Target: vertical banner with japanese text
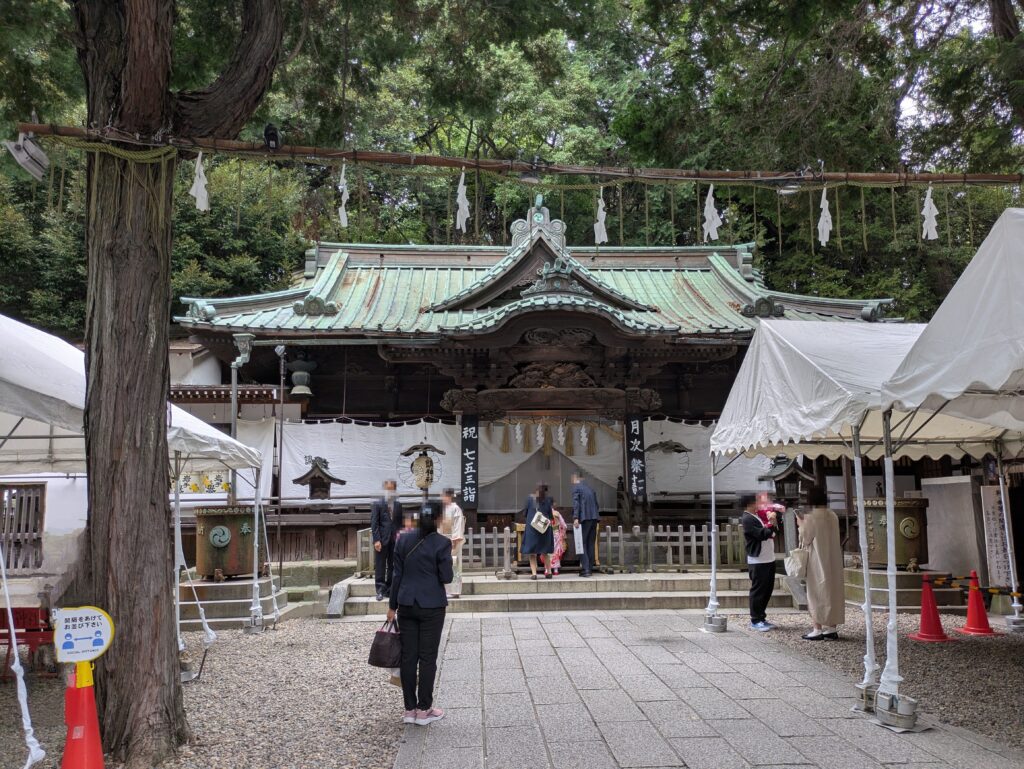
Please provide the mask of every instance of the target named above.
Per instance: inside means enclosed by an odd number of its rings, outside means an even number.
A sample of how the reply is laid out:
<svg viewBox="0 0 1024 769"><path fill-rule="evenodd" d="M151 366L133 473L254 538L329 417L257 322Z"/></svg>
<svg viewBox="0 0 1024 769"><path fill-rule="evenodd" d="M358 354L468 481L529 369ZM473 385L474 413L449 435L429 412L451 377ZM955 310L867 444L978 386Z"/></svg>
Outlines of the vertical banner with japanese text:
<svg viewBox="0 0 1024 769"><path fill-rule="evenodd" d="M461 477L462 507L474 510L477 506L479 470L479 421L476 415L463 415L461 419L461 461L462 473Z"/></svg>
<svg viewBox="0 0 1024 769"><path fill-rule="evenodd" d="M626 456L627 476L627 489L629 494L634 501L642 504L646 502L647 492L645 447L643 421L643 416L627 416L625 423Z"/></svg>

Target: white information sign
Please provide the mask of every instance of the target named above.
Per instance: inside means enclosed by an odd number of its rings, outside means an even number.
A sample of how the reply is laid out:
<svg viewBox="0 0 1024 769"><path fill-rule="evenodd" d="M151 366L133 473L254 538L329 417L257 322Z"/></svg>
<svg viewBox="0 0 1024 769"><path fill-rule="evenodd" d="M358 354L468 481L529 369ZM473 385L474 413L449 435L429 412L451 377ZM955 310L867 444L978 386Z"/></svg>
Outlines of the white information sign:
<svg viewBox="0 0 1024 769"><path fill-rule="evenodd" d="M1008 553L1002 500L998 486L982 486L981 490L986 556L987 556L989 585L1002 587L1011 585L1010 562Z"/></svg>
<svg viewBox="0 0 1024 769"><path fill-rule="evenodd" d="M102 609L91 606L60 609L55 611L54 630L54 642L58 661L64 663L88 662L99 657L109 648L114 636L114 626L111 617Z"/></svg>

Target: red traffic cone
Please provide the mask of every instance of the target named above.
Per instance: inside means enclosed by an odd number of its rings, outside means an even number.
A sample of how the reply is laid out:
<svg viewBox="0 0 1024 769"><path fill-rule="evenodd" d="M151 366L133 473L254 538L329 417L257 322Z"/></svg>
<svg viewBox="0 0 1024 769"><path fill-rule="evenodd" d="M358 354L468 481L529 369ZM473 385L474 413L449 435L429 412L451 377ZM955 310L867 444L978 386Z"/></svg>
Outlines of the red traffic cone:
<svg viewBox="0 0 1024 769"><path fill-rule="evenodd" d="M88 676L81 676L83 681L89 681L84 686L78 686L79 674L69 676L65 697L65 719L67 727L67 734L61 769L104 769L103 754L95 699L90 670ZM78 663L87 665L91 663Z"/></svg>
<svg viewBox="0 0 1024 769"><path fill-rule="evenodd" d="M961 633L973 635L996 635L989 624L983 598L981 594L979 582L976 571L972 570L970 574L971 580L969 588L967 621L964 627L956 629Z"/></svg>
<svg viewBox="0 0 1024 769"><path fill-rule="evenodd" d="M911 639L924 642L946 642L951 640L946 634L942 626L937 607L930 577L927 573L922 576L921 605L921 618L919 632L907 636Z"/></svg>

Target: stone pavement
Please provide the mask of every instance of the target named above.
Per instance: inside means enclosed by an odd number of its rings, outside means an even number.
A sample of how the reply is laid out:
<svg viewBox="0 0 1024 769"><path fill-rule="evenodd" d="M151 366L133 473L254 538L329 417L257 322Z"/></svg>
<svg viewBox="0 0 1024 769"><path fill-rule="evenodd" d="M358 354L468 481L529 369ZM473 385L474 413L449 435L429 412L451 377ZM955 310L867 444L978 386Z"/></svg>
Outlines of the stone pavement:
<svg viewBox="0 0 1024 769"><path fill-rule="evenodd" d="M728 634L701 633L702 614L677 611L567 613L450 618L443 641L435 704L446 709L446 719L426 727L406 726L394 769L614 769L638 767L685 767L689 769L724 769L801 767L805 769L1022 769L1024 756L965 730L939 725L923 715L920 721L936 727L923 733L897 735L869 722L863 714L852 712L852 680L738 625L742 618L732 616Z"/></svg>

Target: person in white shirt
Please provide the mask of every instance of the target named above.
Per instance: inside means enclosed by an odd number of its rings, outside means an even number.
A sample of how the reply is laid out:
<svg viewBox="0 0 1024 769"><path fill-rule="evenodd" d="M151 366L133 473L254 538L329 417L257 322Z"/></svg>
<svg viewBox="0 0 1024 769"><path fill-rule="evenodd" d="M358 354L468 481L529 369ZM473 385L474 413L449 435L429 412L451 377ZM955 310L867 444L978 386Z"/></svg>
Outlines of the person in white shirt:
<svg viewBox="0 0 1024 769"><path fill-rule="evenodd" d="M444 507L444 533L451 539L452 545L453 573L453 581L446 588L448 598L460 598L462 590L462 547L465 537L465 516L460 507L455 502L455 491L451 488L445 488L442 493L442 503Z"/></svg>

